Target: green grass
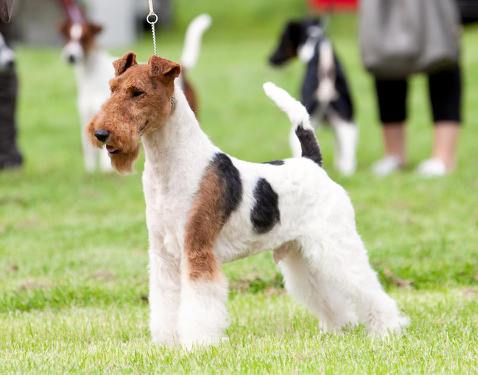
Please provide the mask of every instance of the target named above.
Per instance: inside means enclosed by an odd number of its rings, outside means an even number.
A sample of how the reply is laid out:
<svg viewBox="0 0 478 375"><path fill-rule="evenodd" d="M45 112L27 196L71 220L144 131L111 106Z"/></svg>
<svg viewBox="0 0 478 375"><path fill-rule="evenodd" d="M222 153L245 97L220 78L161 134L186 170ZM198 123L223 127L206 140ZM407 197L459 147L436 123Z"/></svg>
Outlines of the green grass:
<svg viewBox="0 0 478 375"><path fill-rule="evenodd" d="M315 319L282 291L281 279L268 252L225 266L232 288L228 307L231 313L230 341L220 347L189 353L152 346L147 329L147 241L139 162L137 173L126 177L114 175L88 175L83 171L79 132L80 126L75 104L76 91L72 71L60 61L58 49L40 50L22 47L18 50L22 87L19 114L21 147L28 161L23 171L0 173L0 373L128 372L203 373L409 373L471 373L478 367L478 176L477 171L478 107L478 29L468 30L464 36L465 96L465 120L457 173L440 180L423 180L414 175L413 167L431 152L431 129L424 77L413 79L410 102L409 147L410 169L388 179L375 179L369 172L369 165L382 154L371 81L361 68L356 42L355 17L345 16L332 19L331 33L351 79L361 132L358 173L350 178L341 178L329 167L330 174L349 191L356 209L359 230L368 247L371 261L387 288L413 322L406 335L381 342L368 339L361 327L337 337L319 334ZM197 12L210 11L214 18L214 26L206 36L199 64L191 74L200 94L202 127L224 151L254 162L289 156L287 141L289 121L263 96L261 82L271 80L297 94L304 68L297 61L281 71L271 70L265 62L282 24L289 16L301 14L303 6L291 0L282 0L272 3L253 1L231 2L181 0L177 6L177 26L159 36L159 53L173 59L179 57L185 25ZM318 132L327 165L332 160L333 137L326 129ZM132 47L144 61L151 51L149 38ZM397 288L401 280L412 285L408 288Z"/></svg>

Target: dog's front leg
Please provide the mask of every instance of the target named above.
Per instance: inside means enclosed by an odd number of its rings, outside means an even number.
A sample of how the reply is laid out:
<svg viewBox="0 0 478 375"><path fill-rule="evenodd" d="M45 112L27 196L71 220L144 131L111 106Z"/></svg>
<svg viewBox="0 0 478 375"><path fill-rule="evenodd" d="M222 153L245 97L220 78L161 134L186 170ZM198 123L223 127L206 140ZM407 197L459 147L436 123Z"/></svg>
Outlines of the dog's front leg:
<svg viewBox="0 0 478 375"><path fill-rule="evenodd" d="M181 345L188 350L197 345L209 346L217 344L225 340L224 331L227 327L228 321L226 305L228 290L227 282L221 271L220 266L214 252L214 245L218 231L214 231L210 221L204 220L200 214L192 217L186 229L183 254L181 265L181 299L179 315L178 329Z"/></svg>
<svg viewBox="0 0 478 375"><path fill-rule="evenodd" d="M181 344L184 348L189 350L195 346L206 346L219 344L227 339L224 332L228 325L228 316L226 306L228 290L227 282L222 273L218 269L212 274L207 273L195 275L191 272L189 261L185 260L182 269L182 273L181 300L179 314L178 330ZM199 261L196 266L203 262Z"/></svg>
<svg viewBox="0 0 478 375"><path fill-rule="evenodd" d="M149 250L150 266L149 296L150 314L150 329L153 342L164 345L173 345L178 343L177 326L177 320L180 298L180 258L173 256L171 252L167 252L165 248L153 247Z"/></svg>

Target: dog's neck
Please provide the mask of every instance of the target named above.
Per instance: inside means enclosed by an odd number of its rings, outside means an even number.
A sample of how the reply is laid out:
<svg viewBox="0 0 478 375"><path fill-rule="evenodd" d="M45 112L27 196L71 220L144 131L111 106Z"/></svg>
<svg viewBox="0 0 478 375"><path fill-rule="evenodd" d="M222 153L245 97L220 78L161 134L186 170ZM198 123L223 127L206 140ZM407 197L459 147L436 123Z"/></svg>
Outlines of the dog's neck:
<svg viewBox="0 0 478 375"><path fill-rule="evenodd" d="M200 127L198 122L177 82L176 81L174 97L175 102L173 112L167 122L162 128L147 134L142 137L145 153L145 172L165 188L169 186L177 191L183 186L188 185L195 190L194 181L198 180L212 157L218 150L203 132Z"/></svg>
<svg viewBox="0 0 478 375"><path fill-rule="evenodd" d="M86 80L93 80L95 81L99 79L103 82L107 83L104 77L113 77L114 71L111 64L112 60L109 54L98 46L94 46L85 56L82 60L75 65L76 74L79 85Z"/></svg>

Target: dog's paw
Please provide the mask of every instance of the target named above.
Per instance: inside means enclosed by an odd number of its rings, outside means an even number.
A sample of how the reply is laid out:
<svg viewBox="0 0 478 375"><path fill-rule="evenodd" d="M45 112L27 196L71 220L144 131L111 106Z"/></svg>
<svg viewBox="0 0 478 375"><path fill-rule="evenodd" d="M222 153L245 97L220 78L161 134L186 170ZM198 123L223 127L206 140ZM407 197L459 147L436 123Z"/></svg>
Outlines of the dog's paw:
<svg viewBox="0 0 478 375"><path fill-rule="evenodd" d="M389 321L385 324L384 324L379 327L375 326L376 327L369 327L368 332L371 337L381 339L387 338L391 335L398 335L402 334L404 330L410 323L409 317L403 316L398 316L396 319Z"/></svg>
<svg viewBox="0 0 478 375"><path fill-rule="evenodd" d="M206 337L198 339L189 339L181 340L181 346L184 350L189 351L196 349L211 347L220 345L225 343L229 340L227 336L223 336L219 337Z"/></svg>
<svg viewBox="0 0 478 375"><path fill-rule="evenodd" d="M164 346L172 347L178 345L179 341L177 335L173 332L167 332L156 330L152 330L151 332L152 342L157 345Z"/></svg>

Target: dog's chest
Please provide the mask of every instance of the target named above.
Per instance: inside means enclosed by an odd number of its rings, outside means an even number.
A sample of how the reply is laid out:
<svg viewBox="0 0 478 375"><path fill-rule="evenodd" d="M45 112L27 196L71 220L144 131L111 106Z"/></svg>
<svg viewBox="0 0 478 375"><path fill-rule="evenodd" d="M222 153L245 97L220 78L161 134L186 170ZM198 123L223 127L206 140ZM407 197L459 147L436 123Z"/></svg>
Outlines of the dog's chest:
<svg viewBox="0 0 478 375"><path fill-rule="evenodd" d="M183 240L185 222L192 202L192 195L185 192L181 193L181 189L174 190L170 189L165 189L156 179L146 172L143 176L143 187L145 196L147 221L148 229L155 238L160 238L164 245L170 249L179 248Z"/></svg>

